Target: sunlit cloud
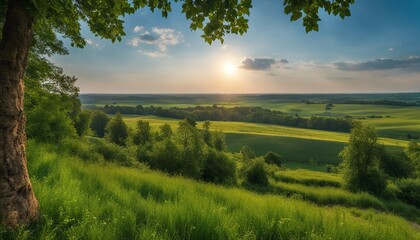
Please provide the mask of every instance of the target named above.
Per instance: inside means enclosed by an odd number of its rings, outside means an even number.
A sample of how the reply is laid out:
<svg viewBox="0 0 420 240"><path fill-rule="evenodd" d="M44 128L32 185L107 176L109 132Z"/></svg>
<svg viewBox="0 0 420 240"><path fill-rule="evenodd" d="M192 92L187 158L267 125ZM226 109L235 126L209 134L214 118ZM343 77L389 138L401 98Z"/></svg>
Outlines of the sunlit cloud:
<svg viewBox="0 0 420 240"><path fill-rule="evenodd" d="M136 47L143 45L148 45L157 47L157 50L151 51L138 51L149 56L153 57L168 56L166 52L167 52L169 46L174 46L182 42L183 42L183 35L182 33L170 28L162 28L154 27L150 31L146 31L142 33L138 36L131 39L126 43L131 46ZM143 28L139 29L139 31L143 31Z"/></svg>
<svg viewBox="0 0 420 240"><path fill-rule="evenodd" d="M359 62L337 62L333 64L337 69L347 71L373 71L382 70L401 69L405 69L415 71L420 71L420 56L411 56L411 57L400 59L389 59L383 58L369 61Z"/></svg>
<svg viewBox="0 0 420 240"><path fill-rule="evenodd" d="M87 38L86 40L85 38L85 42L89 45L96 47L100 46L98 45L100 44L96 43L91 39Z"/></svg>
<svg viewBox="0 0 420 240"><path fill-rule="evenodd" d="M135 26L133 30L134 33L140 32L145 28L142 26Z"/></svg>

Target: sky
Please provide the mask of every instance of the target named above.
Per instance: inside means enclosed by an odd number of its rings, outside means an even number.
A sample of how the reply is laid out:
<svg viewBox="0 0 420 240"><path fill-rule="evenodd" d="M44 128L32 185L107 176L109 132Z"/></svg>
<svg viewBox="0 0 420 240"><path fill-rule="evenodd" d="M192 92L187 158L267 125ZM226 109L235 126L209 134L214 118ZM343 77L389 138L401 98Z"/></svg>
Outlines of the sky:
<svg viewBox="0 0 420 240"><path fill-rule="evenodd" d="M80 93L344 93L367 92L420 92L420 1L416 0L357 0L351 7L352 16L343 20L339 18L322 13L318 32L306 33L301 20L290 23L290 16L283 14L282 0L253 0L253 7L250 14L248 32L243 35L227 35L224 44L216 42L210 45L204 42L199 31L192 31L188 28L190 23L181 12L180 4L173 4L173 10L167 19L162 18L160 12L152 13L146 8L124 18L124 24L126 35L121 42L114 42L94 36L86 25L82 25L82 34L88 44L82 49L70 47L69 41L64 40L69 49L70 55L52 57L52 61L63 68L66 74L77 76Z"/></svg>

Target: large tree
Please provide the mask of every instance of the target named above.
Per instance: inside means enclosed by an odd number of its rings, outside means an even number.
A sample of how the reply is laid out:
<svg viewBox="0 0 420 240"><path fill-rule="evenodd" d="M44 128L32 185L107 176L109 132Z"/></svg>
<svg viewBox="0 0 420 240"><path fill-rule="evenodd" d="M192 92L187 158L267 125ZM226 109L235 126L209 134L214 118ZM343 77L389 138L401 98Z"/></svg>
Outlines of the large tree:
<svg viewBox="0 0 420 240"><path fill-rule="evenodd" d="M1 0L0 5L0 29L2 33L0 44L0 220L2 224L13 227L20 223L28 222L37 215L38 207L27 172L25 150L25 117L23 109L24 103L24 76L29 53L34 40L42 40L40 45L57 41L56 33L72 40L72 46L81 47L85 46L85 41L81 34L80 22L86 22L94 34L103 38L120 41L124 35L123 24L123 17L127 14L132 14L141 8L148 8L152 11L159 9L165 18L171 10L171 2L179 2L182 6L182 11L191 22L190 26L192 30L202 29L202 38L209 43L215 40L223 42L224 34L229 33L242 34L246 32L248 25L247 17L252 6L252 0L115 0L56 0L52 1L44 0ZM355 0L284 0L284 12L291 15L292 21L302 18L306 31L318 30L319 10L325 10L328 14L338 15L343 18L350 15L349 6Z"/></svg>

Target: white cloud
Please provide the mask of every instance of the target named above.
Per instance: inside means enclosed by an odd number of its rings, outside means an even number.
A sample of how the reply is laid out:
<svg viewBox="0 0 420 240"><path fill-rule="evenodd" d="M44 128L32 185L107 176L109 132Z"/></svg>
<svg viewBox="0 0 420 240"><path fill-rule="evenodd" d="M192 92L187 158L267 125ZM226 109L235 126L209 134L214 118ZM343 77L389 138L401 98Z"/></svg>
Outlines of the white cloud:
<svg viewBox="0 0 420 240"><path fill-rule="evenodd" d="M87 39L89 38L85 39L85 42L89 45L96 47L100 46L98 45L100 44L96 43L91 39Z"/></svg>
<svg viewBox="0 0 420 240"><path fill-rule="evenodd" d="M391 47L391 48L388 49L388 51L394 51L395 49Z"/></svg>
<svg viewBox="0 0 420 240"><path fill-rule="evenodd" d="M126 43L134 47L137 47L139 45L140 39L138 38L134 38L130 40Z"/></svg>
<svg viewBox="0 0 420 240"><path fill-rule="evenodd" d="M142 44L147 45L154 46L158 48L157 50L153 51L140 51L144 54L151 57L157 57L168 56L166 53L169 46L173 46L183 42L183 34L174 30L176 29L166 28L161 28L155 27L150 32L146 31L138 36L133 38L126 43L134 47L137 47Z"/></svg>
<svg viewBox="0 0 420 240"><path fill-rule="evenodd" d="M133 30L133 32L134 32L136 33L141 31L145 28L142 26L135 26Z"/></svg>

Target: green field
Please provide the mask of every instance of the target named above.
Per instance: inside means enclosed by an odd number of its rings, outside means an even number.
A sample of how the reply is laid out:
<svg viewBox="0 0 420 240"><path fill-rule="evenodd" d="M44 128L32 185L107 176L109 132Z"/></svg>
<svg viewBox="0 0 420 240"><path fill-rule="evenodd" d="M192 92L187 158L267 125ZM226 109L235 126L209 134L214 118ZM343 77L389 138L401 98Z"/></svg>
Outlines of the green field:
<svg viewBox="0 0 420 240"><path fill-rule="evenodd" d="M180 177L169 177L158 172L120 167L112 164L86 163L74 156L67 156L59 146L40 145L30 140L28 144L28 161L35 192L40 201L41 215L38 221L27 227L20 228L14 231L0 228L0 239L99 239L164 239L400 239L419 239L420 232L416 224L390 213L382 213L378 208L387 209L389 204L368 194L350 194L338 188L305 187L303 183L287 183L280 181L273 183L277 188L296 192L289 197L270 194L263 195L236 188L229 188L197 182ZM285 174L290 178L300 179L308 173L290 171ZM359 204L370 205L376 209L359 209ZM325 175L319 174L309 176L316 179ZM332 176L331 181L336 181L336 177ZM410 209L407 205L400 205L405 208ZM344 207L348 203L353 207Z"/></svg>
<svg viewBox="0 0 420 240"><path fill-rule="evenodd" d="M222 130L226 135L227 144L230 150L237 152L245 145L249 146L254 150L257 155L262 155L270 151L274 151L282 155L286 161L285 165L290 168L294 169L301 168L307 168L320 171L325 171L325 163L337 164L341 161L338 154L343 148L350 134L342 133L280 126L276 125L236 122L228 122L214 121L211 125L212 130ZM124 120L128 126L134 129L138 120L149 121L153 129L156 130L162 125L166 123L171 125L173 129L177 129L179 120L152 116L137 116L125 115ZM393 139L383 138L379 141L386 144L388 148L394 149L407 144L407 141ZM319 164L308 164L311 159L316 161ZM200 128L203 122L198 122Z"/></svg>
<svg viewBox="0 0 420 240"><path fill-rule="evenodd" d="M302 117L321 116L342 117L347 115L360 120L369 125L373 126L377 129L380 136L384 137L400 139L407 139L408 134L414 137L420 138L420 107L358 104L335 104L331 110L325 111L325 102L343 99L356 100L381 100L385 99L412 103L420 101L420 94L416 93L406 94L402 93L400 94L306 94L272 95L202 95L198 94L194 95L108 95L101 94L97 95L82 95L81 100L84 105L95 105L102 106L106 104L123 105L131 106L140 105L148 106L152 105L165 108L174 107L209 106L216 104L219 106L231 107L240 106L256 106L284 112L290 114L297 114ZM307 100L322 103L316 104L307 104L300 101ZM382 118L368 118L373 115L378 116L382 116Z"/></svg>

